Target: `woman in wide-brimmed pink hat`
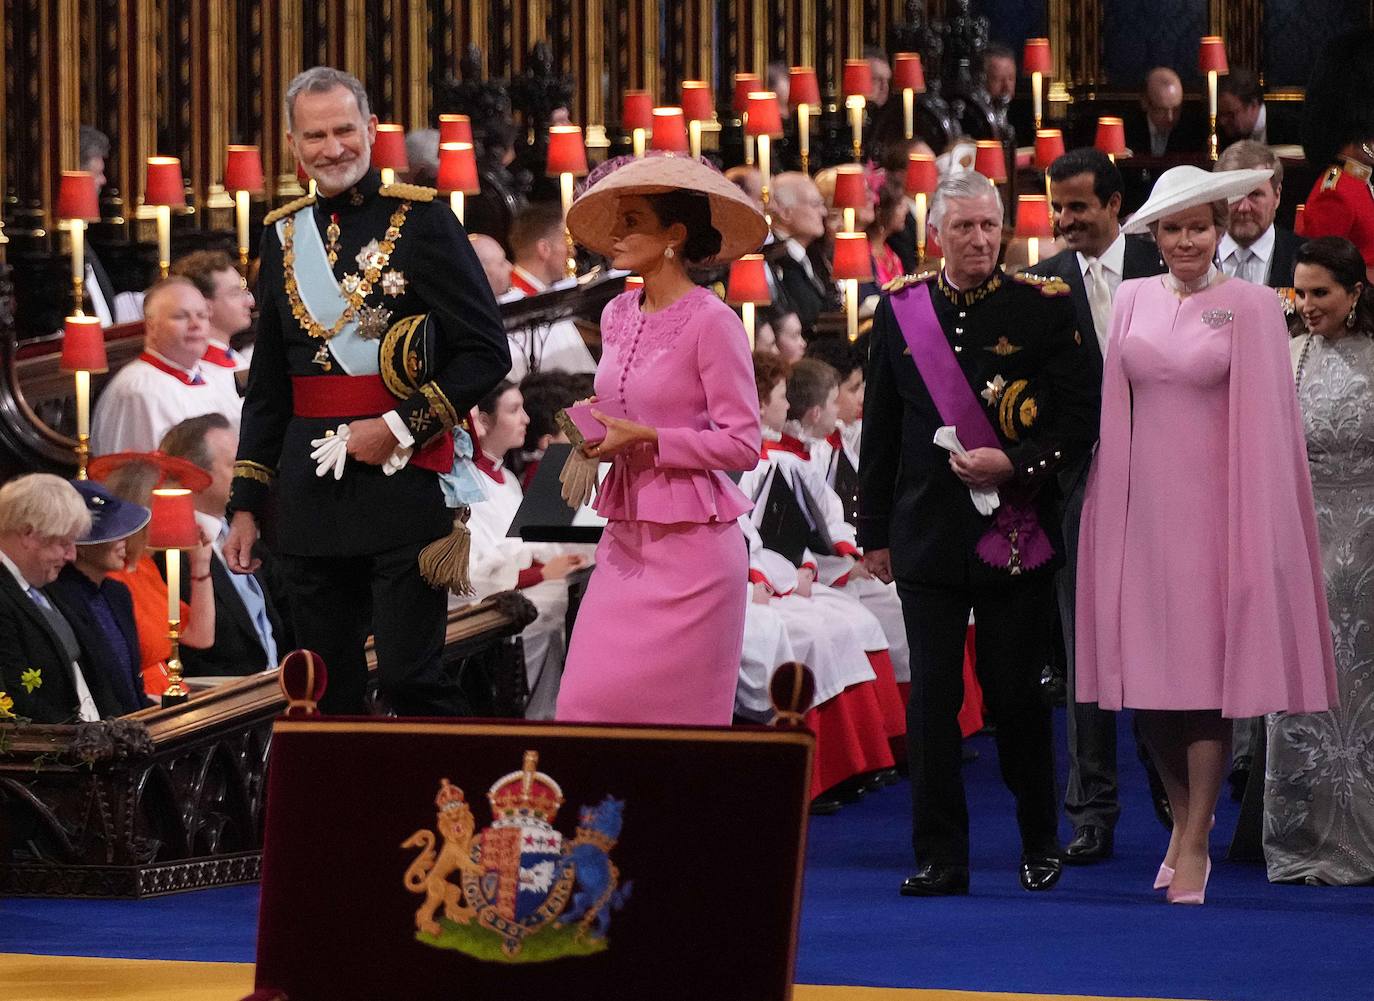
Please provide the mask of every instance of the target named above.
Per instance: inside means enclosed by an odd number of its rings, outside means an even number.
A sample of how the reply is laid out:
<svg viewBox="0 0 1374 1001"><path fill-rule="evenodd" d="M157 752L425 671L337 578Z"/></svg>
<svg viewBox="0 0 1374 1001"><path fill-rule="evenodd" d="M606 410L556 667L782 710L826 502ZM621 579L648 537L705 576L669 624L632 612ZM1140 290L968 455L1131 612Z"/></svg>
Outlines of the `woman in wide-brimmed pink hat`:
<svg viewBox="0 0 1374 1001"><path fill-rule="evenodd" d="M628 723L730 724L747 604L748 551L737 518L752 506L726 472L752 468L759 459L761 435L749 345L742 324L731 309L689 277L690 265L728 261L755 250L766 237L767 226L757 208L714 168L690 157L663 156L610 164L595 174L568 213L568 226L577 241L644 279L643 289L623 293L606 306L601 322L603 354L596 376L595 415L608 429L599 444L582 446L585 459L612 464L598 491L596 510L608 520L572 637L557 705L558 719ZM580 500L590 463L579 466L575 454L564 480L573 501Z"/></svg>

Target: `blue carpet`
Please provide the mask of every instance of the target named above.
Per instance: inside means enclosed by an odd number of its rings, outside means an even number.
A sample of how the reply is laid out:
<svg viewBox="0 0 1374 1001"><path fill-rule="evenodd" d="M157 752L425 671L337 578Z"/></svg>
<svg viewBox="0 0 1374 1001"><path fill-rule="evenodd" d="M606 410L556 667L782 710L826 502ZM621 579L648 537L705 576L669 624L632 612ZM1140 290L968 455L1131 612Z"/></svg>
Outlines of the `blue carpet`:
<svg viewBox="0 0 1374 1001"><path fill-rule="evenodd" d="M1204 908L1169 907L1149 887L1167 839L1153 816L1128 731L1122 730L1121 757L1126 789L1113 862L1067 870L1059 887L1046 894L1027 894L1018 885L1015 869L1019 854L1010 796L1001 785L991 739L973 739L981 758L966 769L973 841L971 897L920 901L899 897L896 886L911 870L908 787L888 787L834 816L812 820L797 981L802 983L1246 1001L1293 1001L1374 998L1369 946L1374 926L1374 888L1327 888L1268 885L1262 867L1216 863ZM0 900L0 952L235 962L253 961L257 887L238 887L139 901ZM1219 810L1213 855L1220 859L1235 822L1236 808L1227 800Z"/></svg>

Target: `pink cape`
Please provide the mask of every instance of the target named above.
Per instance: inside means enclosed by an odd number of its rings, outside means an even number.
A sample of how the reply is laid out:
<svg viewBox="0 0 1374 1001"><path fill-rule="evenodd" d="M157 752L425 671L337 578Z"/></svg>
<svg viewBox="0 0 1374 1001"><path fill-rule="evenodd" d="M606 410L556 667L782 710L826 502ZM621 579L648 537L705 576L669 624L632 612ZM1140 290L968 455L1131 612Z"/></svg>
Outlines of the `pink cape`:
<svg viewBox="0 0 1374 1001"><path fill-rule="evenodd" d="M1220 672L1220 679L1208 678L1224 716L1243 719L1275 711L1319 712L1337 703L1333 652L1303 428L1291 370L1287 331L1274 291L1232 279L1204 293L1206 308L1223 307L1233 313L1228 390L1225 569L1221 574L1224 653L1221 664L1196 663L1196 672ZM1145 287L1159 277L1123 282L1116 299L1104 375L1099 447L1090 475L1081 526L1077 586L1076 699L1110 709L1196 709L1195 692L1178 692L1134 668L1126 698L1126 660L1149 663L1148 651L1123 656L1123 622L1137 635L1159 626L1158 610L1138 602L1123 606L1127 526L1132 457L1132 390L1123 365L1122 345L1139 298L1143 302L1135 322L1149 322L1147 301L1159 290ZM1188 469L1169 470L1174 477L1188 477ZM1167 433L1142 426L1139 435ZM1157 545L1168 548L1172 540L1160 537Z"/></svg>

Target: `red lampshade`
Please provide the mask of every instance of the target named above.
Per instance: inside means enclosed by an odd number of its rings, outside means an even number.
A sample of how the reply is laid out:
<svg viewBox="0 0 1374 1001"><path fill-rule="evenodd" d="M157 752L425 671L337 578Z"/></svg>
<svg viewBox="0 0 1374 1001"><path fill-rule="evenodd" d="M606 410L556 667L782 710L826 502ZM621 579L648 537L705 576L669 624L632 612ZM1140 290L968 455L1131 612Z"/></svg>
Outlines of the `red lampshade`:
<svg viewBox="0 0 1374 1001"><path fill-rule="evenodd" d="M473 144L463 142L454 142L439 144L439 165L436 186L442 193L460 192L464 194L476 194L480 192L480 186Z"/></svg>
<svg viewBox="0 0 1374 1001"><path fill-rule="evenodd" d="M775 137L783 134L780 109L776 94L771 91L754 91L749 94L747 132L751 135L767 135Z"/></svg>
<svg viewBox="0 0 1374 1001"><path fill-rule="evenodd" d="M833 277L837 280L852 279L867 280L872 278L872 262L868 238L865 233L842 233L836 233L832 264Z"/></svg>
<svg viewBox="0 0 1374 1001"><path fill-rule="evenodd" d="M546 176L558 176L564 173L570 173L577 176L585 175L588 170L585 146L581 127L576 125L554 125L549 127L549 138L546 168Z"/></svg>
<svg viewBox="0 0 1374 1001"><path fill-rule="evenodd" d="M1034 166L1038 170L1047 170L1054 160L1065 154L1065 150L1062 129L1039 129L1036 133Z"/></svg>
<svg viewBox="0 0 1374 1001"><path fill-rule="evenodd" d="M1026 75L1038 72L1045 76L1052 75L1053 65L1049 38L1028 38L1024 45L1022 71Z"/></svg>
<svg viewBox="0 0 1374 1001"><path fill-rule="evenodd" d="M867 99L871 97L873 86L871 65L867 59L846 59L843 70L842 85L843 97L861 96Z"/></svg>
<svg viewBox="0 0 1374 1001"><path fill-rule="evenodd" d="M1300 203L1296 206L1295 213L1294 232L1298 235L1304 235L1304 229L1305 203Z"/></svg>
<svg viewBox="0 0 1374 1001"><path fill-rule="evenodd" d="M871 204L872 200L866 181L863 168L859 165L849 164L836 167L833 206L842 209L846 208L857 209Z"/></svg>
<svg viewBox="0 0 1374 1001"><path fill-rule="evenodd" d="M712 119L714 112L714 101L710 85L707 81L686 80L682 82L681 97L681 106L685 117L690 121L704 121Z"/></svg>
<svg viewBox="0 0 1374 1001"><path fill-rule="evenodd" d="M147 158L144 204L184 207L186 203L184 185L179 157L151 156Z"/></svg>
<svg viewBox="0 0 1374 1001"><path fill-rule="evenodd" d="M92 173L84 171L62 171L57 206L57 217L63 219L99 220L100 216L97 191Z"/></svg>
<svg viewBox="0 0 1374 1001"><path fill-rule="evenodd" d="M759 305L772 303L772 294L767 281L765 260L762 254L748 254L732 262L729 273L726 295L726 301L731 304L751 303Z"/></svg>
<svg viewBox="0 0 1374 1001"><path fill-rule="evenodd" d="M398 124L379 124L376 128L376 138L373 145L371 157L373 165L379 168L388 168L398 171L407 171L409 167L405 144L405 135L403 127Z"/></svg>
<svg viewBox="0 0 1374 1001"><path fill-rule="evenodd" d="M1220 74L1225 74L1229 72L1224 40L1221 36L1205 36L1201 39L1199 57L1199 65L1202 72L1215 71Z"/></svg>
<svg viewBox="0 0 1374 1001"><path fill-rule="evenodd" d="M193 492L183 488L160 488L152 490L150 518L147 546L152 549L191 549L200 545L200 533L195 517Z"/></svg>
<svg viewBox="0 0 1374 1001"><path fill-rule="evenodd" d="M440 114L438 119L440 138L440 143L460 142L473 143L473 135L469 116L460 114Z"/></svg>
<svg viewBox="0 0 1374 1001"><path fill-rule="evenodd" d="M652 111L653 101L651 94L646 90L625 90L623 98L622 127L627 131L638 129L648 130L654 127Z"/></svg>
<svg viewBox="0 0 1374 1001"><path fill-rule="evenodd" d="M817 75L815 69L809 66L792 66L789 72L789 99L793 108L804 104L813 107L819 106L821 102Z"/></svg>
<svg viewBox="0 0 1374 1001"><path fill-rule="evenodd" d="M762 85L759 76L753 73L735 73L734 78L734 91L733 110L738 114L742 114L747 111L748 95L751 91L760 90Z"/></svg>
<svg viewBox="0 0 1374 1001"><path fill-rule="evenodd" d="M1098 120L1094 144L1096 149L1109 155L1120 155L1126 151L1124 123L1122 118L1113 116L1102 116Z"/></svg>
<svg viewBox="0 0 1374 1001"><path fill-rule="evenodd" d="M902 52L894 56L892 86L894 90L905 90L909 89L919 93L925 92L926 88L921 58L918 53Z"/></svg>
<svg viewBox="0 0 1374 1001"><path fill-rule="evenodd" d="M687 153L689 149L685 119L681 107L659 107L652 109L653 123L652 149L674 153Z"/></svg>
<svg viewBox="0 0 1374 1001"><path fill-rule="evenodd" d="M68 316L65 320L60 362L60 370L69 372L82 371L101 373L108 371L108 367L103 330L99 318L92 316Z"/></svg>
<svg viewBox="0 0 1374 1001"><path fill-rule="evenodd" d="M1001 142L996 140L977 140L976 147L974 169L996 183L1003 183L1007 181L1006 156Z"/></svg>
<svg viewBox="0 0 1374 1001"><path fill-rule="evenodd" d="M256 193L264 190L264 172L259 149L256 145L228 145L224 177L224 187L230 191L245 191Z"/></svg>
<svg viewBox="0 0 1374 1001"><path fill-rule="evenodd" d="M1022 195L1018 197L1015 227L1015 236L1019 238L1028 238L1053 239L1054 235L1046 195Z"/></svg>
<svg viewBox="0 0 1374 1001"><path fill-rule="evenodd" d="M912 195L921 194L932 195L938 183L938 171L933 154L909 153L905 185L906 193Z"/></svg>

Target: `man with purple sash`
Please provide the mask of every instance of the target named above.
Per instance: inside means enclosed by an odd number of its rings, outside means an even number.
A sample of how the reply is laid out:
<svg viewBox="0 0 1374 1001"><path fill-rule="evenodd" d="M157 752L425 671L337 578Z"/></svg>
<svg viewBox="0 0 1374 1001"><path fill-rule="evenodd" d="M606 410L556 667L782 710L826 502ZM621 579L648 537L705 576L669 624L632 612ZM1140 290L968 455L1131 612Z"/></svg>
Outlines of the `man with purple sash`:
<svg viewBox="0 0 1374 1001"><path fill-rule="evenodd" d="M957 716L963 698L962 649L971 610L976 621L977 672L996 737L1003 779L1016 797L1022 845L1019 880L1027 890L1049 889L1061 875L1050 710L1041 698L1039 680L1052 626L1054 570L1062 563L1056 472L1084 455L1096 439L1100 398L1100 365L1079 334L1067 284L1004 274L998 266L1003 210L997 189L981 174L965 171L940 182L929 218L946 257L942 273L892 282L874 320L867 378L860 475L859 542L876 577L897 582L911 651L912 682L907 733L913 803L913 844L918 872L902 884L903 895L932 896L968 893L968 813L960 774L961 752Z"/></svg>

